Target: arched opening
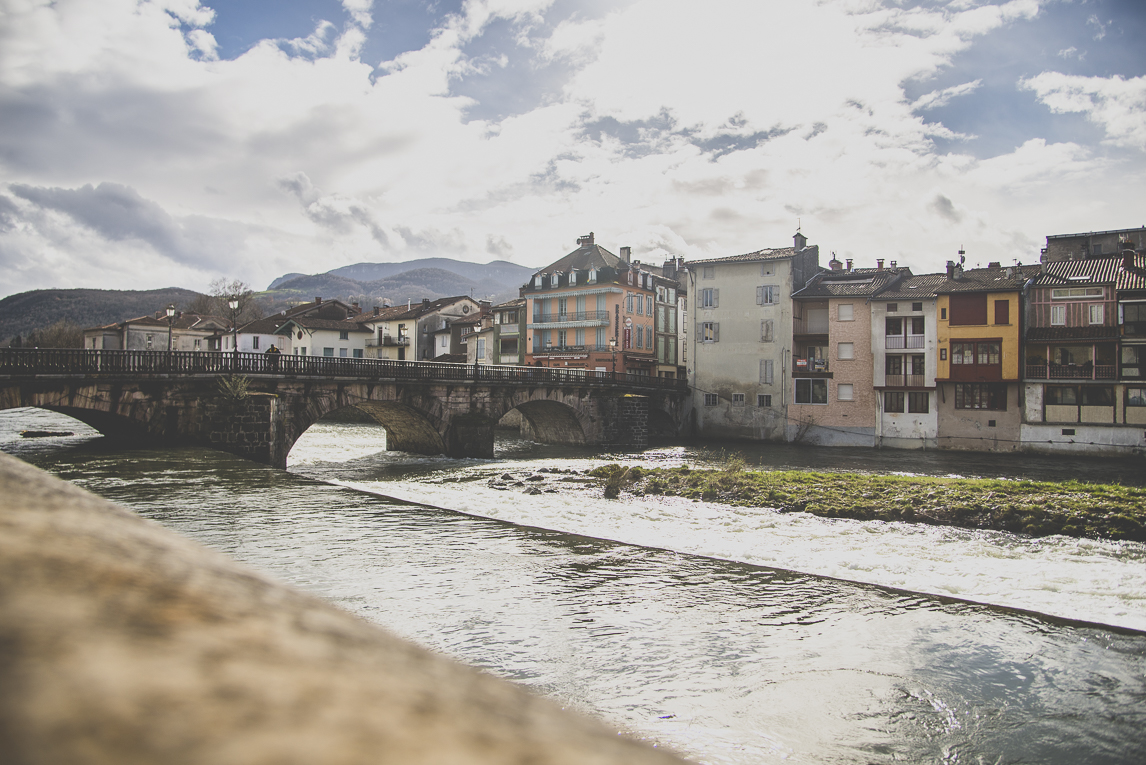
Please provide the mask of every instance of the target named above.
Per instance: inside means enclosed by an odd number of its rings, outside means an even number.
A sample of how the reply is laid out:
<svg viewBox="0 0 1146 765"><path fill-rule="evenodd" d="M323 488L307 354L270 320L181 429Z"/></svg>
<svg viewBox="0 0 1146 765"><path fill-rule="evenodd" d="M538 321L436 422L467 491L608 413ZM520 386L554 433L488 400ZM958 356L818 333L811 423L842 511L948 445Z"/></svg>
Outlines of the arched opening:
<svg viewBox="0 0 1146 765"><path fill-rule="evenodd" d="M435 426L420 412L402 403L393 401L365 401L329 414L324 418L339 421L373 422L383 427L385 434L385 449L393 451L401 451L420 454L441 454L445 452L445 445Z"/></svg>
<svg viewBox="0 0 1146 765"><path fill-rule="evenodd" d="M582 444L586 442L584 431L573 409L562 403L545 400L523 402L514 409L519 412L528 429L528 434L535 440L542 443L557 444ZM507 422L508 415L502 418L502 423ZM522 428L523 435L527 434L526 428Z"/></svg>
<svg viewBox="0 0 1146 765"><path fill-rule="evenodd" d="M648 433L649 441L663 443L676 441L679 437L679 428L671 416L663 410L650 406L648 413Z"/></svg>

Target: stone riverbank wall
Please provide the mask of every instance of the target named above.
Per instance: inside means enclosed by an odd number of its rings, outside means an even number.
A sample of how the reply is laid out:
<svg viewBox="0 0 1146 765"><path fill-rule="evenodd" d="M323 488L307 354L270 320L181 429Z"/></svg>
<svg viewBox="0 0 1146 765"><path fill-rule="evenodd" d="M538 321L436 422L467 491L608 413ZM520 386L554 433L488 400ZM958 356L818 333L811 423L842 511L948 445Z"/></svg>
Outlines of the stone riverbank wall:
<svg viewBox="0 0 1146 765"><path fill-rule="evenodd" d="M482 764L654 765L683 762L667 753L618 736L603 724L572 714L518 687L409 644L356 617L292 589L9 456L0 454L0 760L8 765L87 764L243 765Z"/></svg>

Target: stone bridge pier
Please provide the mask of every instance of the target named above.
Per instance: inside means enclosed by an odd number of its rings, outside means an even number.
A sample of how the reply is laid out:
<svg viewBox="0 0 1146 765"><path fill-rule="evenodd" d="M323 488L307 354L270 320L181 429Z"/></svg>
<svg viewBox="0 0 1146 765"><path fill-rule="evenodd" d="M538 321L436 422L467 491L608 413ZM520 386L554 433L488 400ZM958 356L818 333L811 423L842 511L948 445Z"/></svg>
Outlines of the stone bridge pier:
<svg viewBox="0 0 1146 765"><path fill-rule="evenodd" d="M650 391L646 396L608 388L549 385L507 385L479 382L409 382L313 380L251 377L247 396L225 396L216 378L126 381L76 381L41 379L7 383L0 386L0 408L41 407L73 416L107 435L172 442L196 443L277 467L285 467L291 447L310 426L327 415L352 406L385 428L388 449L456 457L493 458L496 423L510 410L519 410L540 442L640 448L648 445L650 436L671 437L679 435L691 398L683 391Z"/></svg>

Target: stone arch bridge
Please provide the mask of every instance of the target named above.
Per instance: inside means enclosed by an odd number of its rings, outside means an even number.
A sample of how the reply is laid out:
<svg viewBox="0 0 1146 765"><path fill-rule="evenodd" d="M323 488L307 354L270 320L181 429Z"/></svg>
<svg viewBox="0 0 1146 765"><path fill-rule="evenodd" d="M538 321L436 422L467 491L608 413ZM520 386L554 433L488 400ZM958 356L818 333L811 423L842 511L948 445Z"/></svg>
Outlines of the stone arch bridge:
<svg viewBox="0 0 1146 765"><path fill-rule="evenodd" d="M353 406L386 428L388 449L459 457L493 457L494 426L509 410L519 410L541 442L609 445L638 448L647 445L649 434L680 435L690 413L691 397L684 381L578 370L256 354L52 349L0 349L0 408L39 407L67 414L108 435L128 435L174 443L197 443L282 468L294 443L318 418Z"/></svg>

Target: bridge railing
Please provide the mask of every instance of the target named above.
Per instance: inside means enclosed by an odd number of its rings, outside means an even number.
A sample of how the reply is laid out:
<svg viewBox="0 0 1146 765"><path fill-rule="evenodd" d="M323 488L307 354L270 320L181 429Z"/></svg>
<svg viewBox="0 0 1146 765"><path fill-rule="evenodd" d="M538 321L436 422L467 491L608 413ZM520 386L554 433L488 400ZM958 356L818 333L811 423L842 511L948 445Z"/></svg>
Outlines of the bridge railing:
<svg viewBox="0 0 1146 765"><path fill-rule="evenodd" d="M443 363L438 362L255 353L138 351L0 348L0 377L21 378L48 376L114 377L231 375L375 379L427 382L447 381L525 384L581 385L669 390L684 390L686 380L580 369Z"/></svg>

